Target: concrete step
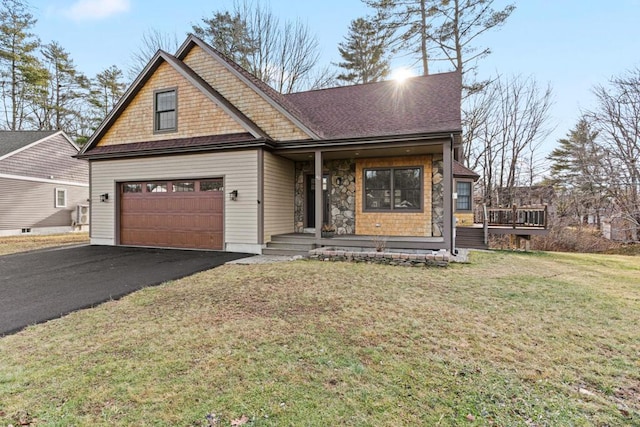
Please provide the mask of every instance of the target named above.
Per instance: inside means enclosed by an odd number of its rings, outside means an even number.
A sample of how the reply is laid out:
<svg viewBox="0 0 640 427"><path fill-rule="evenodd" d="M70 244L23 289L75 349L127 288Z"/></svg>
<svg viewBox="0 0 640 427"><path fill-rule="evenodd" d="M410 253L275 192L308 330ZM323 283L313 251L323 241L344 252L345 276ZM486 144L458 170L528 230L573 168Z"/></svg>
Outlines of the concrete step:
<svg viewBox="0 0 640 427"><path fill-rule="evenodd" d="M267 248L280 249L287 249L303 251L307 251L315 249L316 245L312 243L294 242L290 242L272 241L267 244Z"/></svg>
<svg viewBox="0 0 640 427"><path fill-rule="evenodd" d="M290 256L294 256L298 255L307 257L310 251L304 251L292 249L274 248L268 247L262 250L262 255L271 255Z"/></svg>
<svg viewBox="0 0 640 427"><path fill-rule="evenodd" d="M307 241L315 239L315 235L313 234L305 234L300 233L300 234L277 235L272 236L271 239L273 241Z"/></svg>

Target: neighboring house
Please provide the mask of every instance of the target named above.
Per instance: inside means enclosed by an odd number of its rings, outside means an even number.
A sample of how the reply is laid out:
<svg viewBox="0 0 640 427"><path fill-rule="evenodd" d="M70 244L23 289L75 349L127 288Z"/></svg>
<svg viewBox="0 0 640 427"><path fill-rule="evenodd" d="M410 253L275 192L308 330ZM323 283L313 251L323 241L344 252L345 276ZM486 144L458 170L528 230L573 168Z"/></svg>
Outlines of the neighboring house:
<svg viewBox="0 0 640 427"><path fill-rule="evenodd" d="M390 246L454 250L454 192L453 169L461 144L460 96L462 79L458 72L415 77L402 83L391 81L281 95L198 38L190 35L174 56L159 50L77 157L89 160L91 167L91 244L198 248L259 253L278 235L307 232L316 245L366 245L373 237L388 236ZM322 238L321 227L329 223L337 232L333 239Z"/></svg>
<svg viewBox="0 0 640 427"><path fill-rule="evenodd" d="M640 241L640 236L638 233L638 224L632 219L619 214L608 217L602 219L601 228L602 233L605 238L615 241L624 242L636 242Z"/></svg>
<svg viewBox="0 0 640 427"><path fill-rule="evenodd" d="M77 230L88 226L88 212L78 221L76 214L79 205L88 211L89 186L89 177L88 162L74 158L80 149L61 131L0 131L0 183L3 189L0 193L0 235L13 235L29 233L38 234L45 234Z"/></svg>

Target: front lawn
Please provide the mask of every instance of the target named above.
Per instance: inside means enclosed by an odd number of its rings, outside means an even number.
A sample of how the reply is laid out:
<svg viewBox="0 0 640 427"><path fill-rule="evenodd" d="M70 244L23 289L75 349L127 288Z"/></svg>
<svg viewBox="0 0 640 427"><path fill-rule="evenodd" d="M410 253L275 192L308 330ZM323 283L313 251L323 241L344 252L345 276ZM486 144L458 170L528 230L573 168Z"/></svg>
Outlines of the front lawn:
<svg viewBox="0 0 640 427"><path fill-rule="evenodd" d="M452 425L541 426L640 425L640 257L538 253L493 253L472 253L472 264L430 269L309 261L264 265L229 265L163 285L0 338L0 424L62 425L269 426L367 426Z"/></svg>
<svg viewBox="0 0 640 427"><path fill-rule="evenodd" d="M14 253L59 246L89 243L88 232L77 232L75 233L69 233L50 235L25 235L4 237L0 237L0 255L5 255Z"/></svg>

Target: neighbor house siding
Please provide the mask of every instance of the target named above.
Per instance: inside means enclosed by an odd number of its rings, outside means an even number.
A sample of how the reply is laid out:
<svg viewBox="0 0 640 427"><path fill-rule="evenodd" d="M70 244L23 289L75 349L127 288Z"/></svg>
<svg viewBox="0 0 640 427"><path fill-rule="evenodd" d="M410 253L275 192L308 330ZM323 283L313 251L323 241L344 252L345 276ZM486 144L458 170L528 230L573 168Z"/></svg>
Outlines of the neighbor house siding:
<svg viewBox="0 0 640 427"><path fill-rule="evenodd" d="M372 159L360 159L356 161L356 234L367 235L412 236L432 236L431 220L432 159L431 155L421 156ZM382 212L363 212L363 170L369 168L402 167L417 167L423 167L424 192L423 197L423 212L400 212L396 211Z"/></svg>
<svg viewBox="0 0 640 427"><path fill-rule="evenodd" d="M246 130L212 101L167 63L162 63L140 91L135 96L128 106L100 140L99 146L181 138L246 132ZM154 91L161 89L173 89L177 89L177 131L156 133L154 129Z"/></svg>
<svg viewBox="0 0 640 427"><path fill-rule="evenodd" d="M265 243L270 241L272 236L277 234L290 233L294 231L294 185L295 181L294 166L294 162L265 151L264 156L264 239Z"/></svg>
<svg viewBox="0 0 640 427"><path fill-rule="evenodd" d="M8 178L0 178L0 185L2 189L0 193L0 230L18 230L25 228L63 227L71 226L71 213L78 204L88 204L89 189L87 185L74 185L70 183L38 182ZM66 207L60 208L55 207L55 188L66 189L67 200Z"/></svg>
<svg viewBox="0 0 640 427"><path fill-rule="evenodd" d="M183 60L186 64L220 93L231 103L275 140L287 140L308 139L310 137L250 87L243 82L223 65L196 45Z"/></svg>
<svg viewBox="0 0 640 427"><path fill-rule="evenodd" d="M103 244L117 244L116 224L117 216L117 182L144 180L162 180L192 178L224 177L225 190L225 245L256 245L258 240L257 209L258 190L257 185L257 150L227 152L111 160L92 161L92 187L91 191L92 209L92 221L91 236L92 242ZM238 190L238 198L234 201L229 200L228 192ZM100 194L109 193L109 201L100 203Z"/></svg>
<svg viewBox="0 0 640 427"><path fill-rule="evenodd" d="M88 183L88 161L73 158L77 151L62 134L56 134L39 143L0 160L0 173L46 179L84 183Z"/></svg>

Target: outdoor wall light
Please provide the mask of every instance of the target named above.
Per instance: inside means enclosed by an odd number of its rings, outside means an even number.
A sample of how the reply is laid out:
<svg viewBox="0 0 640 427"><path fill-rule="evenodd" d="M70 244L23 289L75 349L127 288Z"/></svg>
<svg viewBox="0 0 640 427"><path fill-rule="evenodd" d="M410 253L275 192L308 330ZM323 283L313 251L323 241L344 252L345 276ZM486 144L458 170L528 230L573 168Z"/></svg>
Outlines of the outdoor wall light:
<svg viewBox="0 0 640 427"><path fill-rule="evenodd" d="M336 180L336 184L339 186L341 186L343 182L343 181L342 177L337 177Z"/></svg>
<svg viewBox="0 0 640 427"><path fill-rule="evenodd" d="M103 202L107 202L109 198L109 194L108 193L104 193L100 195L100 201Z"/></svg>
<svg viewBox="0 0 640 427"><path fill-rule="evenodd" d="M237 200L238 194L238 190L234 190L229 193L230 200L234 201Z"/></svg>

